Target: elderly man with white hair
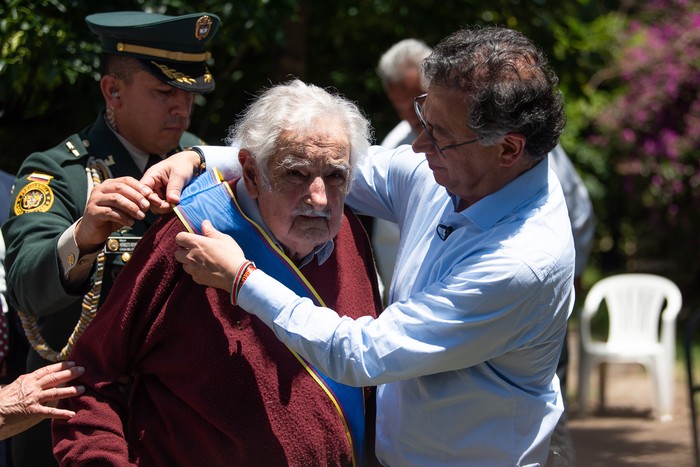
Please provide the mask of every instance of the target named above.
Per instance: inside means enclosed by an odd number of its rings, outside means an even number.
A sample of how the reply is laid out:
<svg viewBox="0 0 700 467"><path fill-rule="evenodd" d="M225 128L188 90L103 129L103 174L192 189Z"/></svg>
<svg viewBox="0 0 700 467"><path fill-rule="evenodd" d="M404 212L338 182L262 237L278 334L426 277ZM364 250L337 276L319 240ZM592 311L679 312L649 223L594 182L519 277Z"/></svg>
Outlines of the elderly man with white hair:
<svg viewBox="0 0 700 467"><path fill-rule="evenodd" d="M327 465L340 466L361 465L374 454L364 447L366 420L372 437L374 416L365 416L365 405L373 390L336 383L299 355L280 342L261 320L239 308L228 292L198 285L175 259L177 234L185 231L200 232L216 227L245 245L252 259L288 286L319 305L328 306L353 319L376 316L380 301L369 241L359 222L344 205L355 162L367 151L370 126L353 102L297 80L268 89L252 104L231 131L229 139L239 144L238 160L242 169L236 178L221 183L215 170L204 174L184 195L176 215L165 215L141 241L103 308L75 346L72 358L90 370L78 380L86 389L84 395L65 405L76 412L74 419L54 424L55 454L63 465L125 465L130 461L148 465ZM129 408L122 405L118 382L131 374L135 376ZM110 335L109 345L104 344L104 335Z"/></svg>

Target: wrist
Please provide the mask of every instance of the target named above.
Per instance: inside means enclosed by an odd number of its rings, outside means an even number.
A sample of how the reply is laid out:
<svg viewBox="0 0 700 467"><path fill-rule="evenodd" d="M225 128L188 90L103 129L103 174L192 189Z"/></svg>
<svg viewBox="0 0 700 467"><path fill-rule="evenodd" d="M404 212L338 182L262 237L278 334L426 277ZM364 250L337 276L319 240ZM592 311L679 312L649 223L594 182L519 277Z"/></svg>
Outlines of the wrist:
<svg viewBox="0 0 700 467"><path fill-rule="evenodd" d="M107 238L95 240L94 235L90 238L86 238L82 224L83 219L81 218L76 222L73 232L73 241L78 249L81 256L87 254L91 254L103 248Z"/></svg>
<svg viewBox="0 0 700 467"><path fill-rule="evenodd" d="M231 301L232 305L237 306L238 294L244 283L252 272L257 269L254 263L250 260L246 260L240 265L234 278L231 287Z"/></svg>
<svg viewBox="0 0 700 467"><path fill-rule="evenodd" d="M195 177L201 174L206 171L206 159L204 153L200 148L196 146L192 146L185 149L185 151L195 153L191 159L193 164L193 173Z"/></svg>

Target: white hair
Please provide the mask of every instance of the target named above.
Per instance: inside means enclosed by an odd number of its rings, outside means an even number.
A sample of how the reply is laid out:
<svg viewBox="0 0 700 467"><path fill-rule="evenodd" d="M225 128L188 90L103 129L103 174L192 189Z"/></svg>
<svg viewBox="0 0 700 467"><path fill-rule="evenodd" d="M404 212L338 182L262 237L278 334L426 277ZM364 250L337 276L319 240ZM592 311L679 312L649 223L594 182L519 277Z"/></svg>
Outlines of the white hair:
<svg viewBox="0 0 700 467"><path fill-rule="evenodd" d="M407 70L414 68L420 69L421 64L424 59L432 53L432 49L424 42L420 40L412 38L408 38L398 42L388 49L380 58L377 68L377 73L385 89L388 84L403 82Z"/></svg>
<svg viewBox="0 0 700 467"><path fill-rule="evenodd" d="M264 180L268 182L267 161L276 150L282 136L287 132L302 137L312 132L321 120L332 118L340 122L346 132L350 143L350 165L352 171L359 160L367 154L370 142L373 137L371 124L355 103L335 93L330 92L317 86L296 79L274 86L264 91L243 113L236 123L230 127L225 143L247 149L256 160Z"/></svg>

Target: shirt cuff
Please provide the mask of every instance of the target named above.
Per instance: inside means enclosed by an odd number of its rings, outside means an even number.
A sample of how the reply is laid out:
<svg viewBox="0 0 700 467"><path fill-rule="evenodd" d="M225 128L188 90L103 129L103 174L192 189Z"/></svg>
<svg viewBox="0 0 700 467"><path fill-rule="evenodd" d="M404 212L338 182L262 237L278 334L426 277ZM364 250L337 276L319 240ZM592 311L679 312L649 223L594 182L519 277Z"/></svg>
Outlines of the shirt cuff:
<svg viewBox="0 0 700 467"><path fill-rule="evenodd" d="M63 273L64 285L72 287L80 285L88 276L91 270L93 264L101 249L91 253L80 256L80 251L75 240L74 231L79 219L66 230L59 238L57 246L58 255Z"/></svg>
<svg viewBox="0 0 700 467"><path fill-rule="evenodd" d="M225 180L231 180L239 177L242 171L238 159L238 147L232 146L213 146L207 145L196 147L204 154L207 168L217 168Z"/></svg>
<svg viewBox="0 0 700 467"><path fill-rule="evenodd" d="M252 272L239 291L237 298L238 305L250 313L254 314L270 327L272 327L275 319L286 303L299 298L296 294L278 281L261 270L257 269Z"/></svg>

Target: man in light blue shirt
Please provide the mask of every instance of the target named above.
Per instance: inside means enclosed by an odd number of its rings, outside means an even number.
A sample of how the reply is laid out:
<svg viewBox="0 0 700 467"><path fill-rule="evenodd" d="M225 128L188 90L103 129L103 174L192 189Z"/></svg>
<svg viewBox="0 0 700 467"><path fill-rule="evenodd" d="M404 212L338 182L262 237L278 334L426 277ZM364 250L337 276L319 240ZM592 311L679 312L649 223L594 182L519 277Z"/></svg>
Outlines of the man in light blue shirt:
<svg viewBox="0 0 700 467"><path fill-rule="evenodd" d="M416 98L415 109L423 128L412 147L426 157L407 157L408 145L392 151L377 146L355 172L351 192L346 200L355 210L397 222L402 234L389 305L378 318L345 319L294 294L262 271L249 266L236 242L203 223L203 236L180 233L178 259L187 266L195 281L230 291L234 301L272 327L277 337L332 378L350 385L378 385L376 449L379 460L389 466L483 466L546 465L551 434L564 408L556 368L573 299L574 247L565 201L557 178L547 165L546 154L553 149L564 126L562 97L556 88L558 82L541 52L519 32L502 28L460 30L444 39L422 66L429 83L428 94ZM186 151L150 170L142 180L162 195L169 176L168 200L173 202L200 156ZM310 187L324 180L304 180Z"/></svg>

